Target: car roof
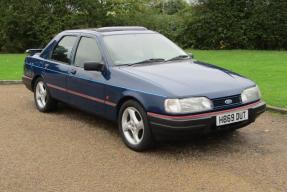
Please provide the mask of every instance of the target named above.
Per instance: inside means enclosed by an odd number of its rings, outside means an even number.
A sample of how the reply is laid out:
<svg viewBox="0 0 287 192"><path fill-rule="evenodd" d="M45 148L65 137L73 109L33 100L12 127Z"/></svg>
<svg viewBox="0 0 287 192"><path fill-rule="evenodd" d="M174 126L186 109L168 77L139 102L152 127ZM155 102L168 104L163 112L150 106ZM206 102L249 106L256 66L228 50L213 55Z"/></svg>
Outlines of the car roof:
<svg viewBox="0 0 287 192"><path fill-rule="evenodd" d="M147 29L147 28L139 26L116 26L112 27L107 27L97 28L83 29L67 30L63 32L66 33L99 33L103 35L109 35L120 34L137 33L150 33L154 31L152 31Z"/></svg>

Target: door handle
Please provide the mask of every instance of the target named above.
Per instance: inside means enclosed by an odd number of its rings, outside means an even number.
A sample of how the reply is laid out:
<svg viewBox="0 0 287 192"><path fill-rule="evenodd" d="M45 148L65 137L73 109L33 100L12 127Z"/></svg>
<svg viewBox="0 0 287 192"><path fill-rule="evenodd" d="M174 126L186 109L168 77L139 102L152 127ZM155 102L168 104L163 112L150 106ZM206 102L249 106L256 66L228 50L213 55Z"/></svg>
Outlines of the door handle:
<svg viewBox="0 0 287 192"><path fill-rule="evenodd" d="M46 68L50 65L47 63L45 63L44 66Z"/></svg>
<svg viewBox="0 0 287 192"><path fill-rule="evenodd" d="M75 69L71 69L71 74L76 74L77 72L77 70Z"/></svg>

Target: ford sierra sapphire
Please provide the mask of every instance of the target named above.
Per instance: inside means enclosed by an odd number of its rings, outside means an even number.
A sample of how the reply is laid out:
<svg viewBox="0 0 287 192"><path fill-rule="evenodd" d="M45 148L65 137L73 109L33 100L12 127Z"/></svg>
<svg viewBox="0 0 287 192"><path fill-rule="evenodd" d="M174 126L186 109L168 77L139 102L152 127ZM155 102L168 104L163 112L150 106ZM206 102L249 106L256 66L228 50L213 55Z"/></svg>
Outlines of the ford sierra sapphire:
<svg viewBox="0 0 287 192"><path fill-rule="evenodd" d="M62 102L88 112L118 123L119 132L125 144L130 148L136 151L142 151L152 147L156 140L160 138L182 138L194 134L210 133L225 130L234 130L246 126L255 121L257 117L265 111L265 104L261 99L260 90L254 82L240 75L225 69L209 64L197 61L167 38L160 34L142 27L106 27L93 29L69 30L60 33L43 49L31 49L26 51L30 54L25 58L23 81L27 88L34 92L34 98L37 109L42 112L49 112L57 108L57 102Z"/></svg>

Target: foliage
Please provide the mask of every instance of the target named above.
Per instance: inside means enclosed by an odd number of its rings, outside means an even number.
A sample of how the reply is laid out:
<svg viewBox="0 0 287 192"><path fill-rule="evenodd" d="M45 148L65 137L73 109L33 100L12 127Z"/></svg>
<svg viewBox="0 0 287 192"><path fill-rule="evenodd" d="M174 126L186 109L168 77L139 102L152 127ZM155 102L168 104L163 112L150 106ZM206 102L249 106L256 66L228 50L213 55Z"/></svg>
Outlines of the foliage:
<svg viewBox="0 0 287 192"><path fill-rule="evenodd" d="M105 26L134 25L144 26L162 33L182 46L203 49L234 49L238 48L257 49L287 49L287 2L282 0L199 0L191 6L184 0L31 0L27 1L23 0L0 0L0 51L13 52L17 52L22 51L28 48L39 48L44 46L53 36L61 31L68 29L83 28L91 28Z"/></svg>
<svg viewBox="0 0 287 192"><path fill-rule="evenodd" d="M192 15L187 22L189 38L190 40L188 46L203 49L236 49L240 48L251 49L287 49L287 2L280 0L230 0L199 0L199 4L193 9Z"/></svg>

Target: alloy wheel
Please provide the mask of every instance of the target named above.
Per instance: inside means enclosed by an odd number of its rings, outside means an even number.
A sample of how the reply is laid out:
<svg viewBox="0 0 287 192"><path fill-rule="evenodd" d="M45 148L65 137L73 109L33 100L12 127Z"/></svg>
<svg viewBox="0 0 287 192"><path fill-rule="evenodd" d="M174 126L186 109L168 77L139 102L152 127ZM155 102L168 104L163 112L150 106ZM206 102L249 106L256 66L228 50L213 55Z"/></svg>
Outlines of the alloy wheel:
<svg viewBox="0 0 287 192"><path fill-rule="evenodd" d="M133 107L128 107L124 110L121 121L122 125L122 129L124 134L124 136L129 143L133 145L138 145L143 140L144 134L144 124L143 119L141 115L137 109Z"/></svg>
<svg viewBox="0 0 287 192"><path fill-rule="evenodd" d="M36 90L36 100L37 104L41 109L45 108L45 107L47 103L47 91L46 87L42 81L39 81L37 84L36 88L35 92Z"/></svg>

